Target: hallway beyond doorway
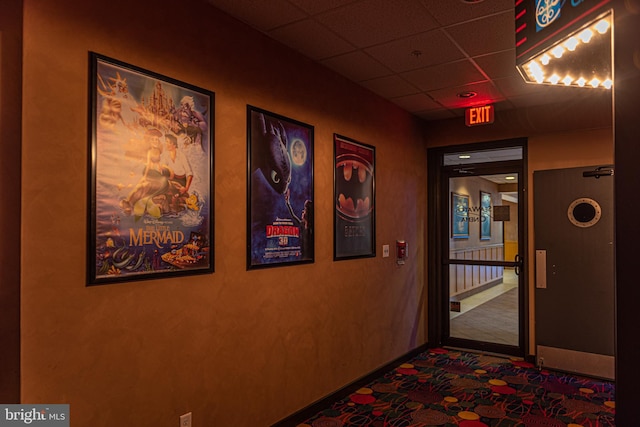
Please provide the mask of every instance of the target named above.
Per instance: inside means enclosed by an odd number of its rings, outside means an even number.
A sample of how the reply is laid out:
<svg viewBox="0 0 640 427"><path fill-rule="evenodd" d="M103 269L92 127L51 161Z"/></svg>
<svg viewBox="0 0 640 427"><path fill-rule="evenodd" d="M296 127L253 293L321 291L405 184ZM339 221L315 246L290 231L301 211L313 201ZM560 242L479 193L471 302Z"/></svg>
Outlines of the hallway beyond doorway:
<svg viewBox="0 0 640 427"><path fill-rule="evenodd" d="M518 293L517 289L518 279L513 269L504 268L503 282L490 288L460 300L460 312L450 312L450 333L452 337L491 342L508 345L518 345Z"/></svg>

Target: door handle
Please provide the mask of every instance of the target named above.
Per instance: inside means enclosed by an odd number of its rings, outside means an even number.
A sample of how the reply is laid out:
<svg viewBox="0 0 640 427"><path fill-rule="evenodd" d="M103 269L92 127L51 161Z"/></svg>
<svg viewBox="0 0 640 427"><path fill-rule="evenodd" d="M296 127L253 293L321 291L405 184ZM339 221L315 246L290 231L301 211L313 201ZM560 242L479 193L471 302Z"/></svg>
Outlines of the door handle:
<svg viewBox="0 0 640 427"><path fill-rule="evenodd" d="M523 267L523 261L522 257L518 254L515 255L515 260L514 260L516 264L514 270L514 271L516 275L520 275L522 267Z"/></svg>

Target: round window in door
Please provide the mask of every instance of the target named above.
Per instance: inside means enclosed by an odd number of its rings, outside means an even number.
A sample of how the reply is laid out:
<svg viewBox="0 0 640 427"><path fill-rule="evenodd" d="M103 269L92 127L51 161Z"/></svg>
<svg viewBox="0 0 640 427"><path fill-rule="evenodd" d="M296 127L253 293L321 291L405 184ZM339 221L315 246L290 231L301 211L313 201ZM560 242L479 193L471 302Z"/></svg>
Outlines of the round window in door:
<svg viewBox="0 0 640 427"><path fill-rule="evenodd" d="M586 228L593 226L600 220L601 214L601 208L597 201L589 198L578 198L569 205L567 213L570 222L577 227Z"/></svg>

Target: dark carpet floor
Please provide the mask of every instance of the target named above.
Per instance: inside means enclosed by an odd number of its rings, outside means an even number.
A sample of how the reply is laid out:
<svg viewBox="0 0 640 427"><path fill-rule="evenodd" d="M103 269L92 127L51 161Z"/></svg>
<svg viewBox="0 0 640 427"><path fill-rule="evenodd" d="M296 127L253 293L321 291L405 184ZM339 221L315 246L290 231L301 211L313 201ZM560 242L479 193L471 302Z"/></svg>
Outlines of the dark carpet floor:
<svg viewBox="0 0 640 427"><path fill-rule="evenodd" d="M298 427L336 427L359 426L384 427L424 427L428 426L463 427L615 427L614 383L535 369L530 363L496 357L442 349L431 349L392 370L385 375L298 425Z"/></svg>

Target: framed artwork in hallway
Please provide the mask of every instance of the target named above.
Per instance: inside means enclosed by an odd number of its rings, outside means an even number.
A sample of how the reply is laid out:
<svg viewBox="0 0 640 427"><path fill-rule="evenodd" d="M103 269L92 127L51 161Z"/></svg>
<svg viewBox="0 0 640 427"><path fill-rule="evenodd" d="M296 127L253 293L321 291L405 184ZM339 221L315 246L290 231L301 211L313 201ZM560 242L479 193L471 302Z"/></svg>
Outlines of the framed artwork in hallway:
<svg viewBox="0 0 640 427"><path fill-rule="evenodd" d="M452 238L456 239L469 238L469 196L452 192L451 195L451 228Z"/></svg>
<svg viewBox="0 0 640 427"><path fill-rule="evenodd" d="M247 270L252 269L314 262L314 127L308 124L252 106L247 106L247 153L248 157L247 184Z"/></svg>
<svg viewBox="0 0 640 427"><path fill-rule="evenodd" d="M89 198L88 285L94 285L137 280L210 273L214 271L213 235L214 213L213 169L214 145L214 93L102 55L90 53L90 133Z"/></svg>
<svg viewBox="0 0 640 427"><path fill-rule="evenodd" d="M491 212L492 208L491 197L491 193L480 191L480 216L479 220L480 226L480 240L491 240L491 227L492 217Z"/></svg>
<svg viewBox="0 0 640 427"><path fill-rule="evenodd" d="M375 148L338 134L334 134L334 260L339 260L368 257L375 257Z"/></svg>

